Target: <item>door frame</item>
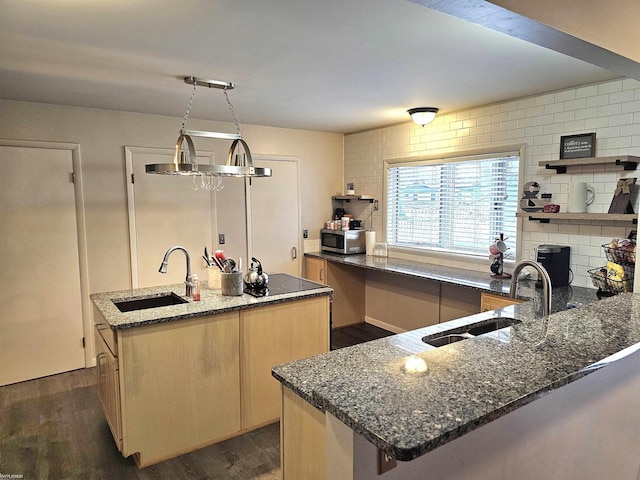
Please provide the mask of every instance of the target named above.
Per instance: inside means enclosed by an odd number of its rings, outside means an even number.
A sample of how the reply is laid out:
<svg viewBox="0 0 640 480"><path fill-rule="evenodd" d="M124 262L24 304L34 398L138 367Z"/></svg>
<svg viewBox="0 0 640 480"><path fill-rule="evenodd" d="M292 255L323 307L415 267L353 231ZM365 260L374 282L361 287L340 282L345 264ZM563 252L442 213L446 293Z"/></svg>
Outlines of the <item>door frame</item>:
<svg viewBox="0 0 640 480"><path fill-rule="evenodd" d="M87 251L86 227L83 188L81 155L80 144L70 143L24 140L0 139L0 146L5 146L23 148L39 148L53 150L66 150L71 152L74 178L74 188L79 264L82 320L84 343L84 350L85 368L95 365L95 349L92 331L93 322L89 286L88 256Z"/></svg>
<svg viewBox="0 0 640 480"><path fill-rule="evenodd" d="M133 165L135 154L153 154L171 156L176 152L171 148L124 146L125 160L125 172L127 191L128 225L129 229L129 246L130 256L131 284L133 289L139 288L138 248L137 245L137 229L135 196L135 185L132 180L132 176L134 172ZM217 229L217 204L215 196L215 191L210 191L210 198L212 219L210 219L211 225L211 231L212 239ZM201 160L206 158L209 164L215 164L215 158L214 153L210 151L198 150L197 157Z"/></svg>
<svg viewBox="0 0 640 480"><path fill-rule="evenodd" d="M290 162L295 164L296 168L297 195L296 204L296 215L298 227L296 247L297 251L297 266L298 276L302 276L302 270L303 240L300 232L300 228L302 224L301 211L301 184L300 157L294 156L259 154L253 153L252 158L255 164L255 160ZM252 197L250 185L250 177L245 180L245 208L246 230L246 250L247 266L249 262L253 255L253 226L251 205L252 203Z"/></svg>

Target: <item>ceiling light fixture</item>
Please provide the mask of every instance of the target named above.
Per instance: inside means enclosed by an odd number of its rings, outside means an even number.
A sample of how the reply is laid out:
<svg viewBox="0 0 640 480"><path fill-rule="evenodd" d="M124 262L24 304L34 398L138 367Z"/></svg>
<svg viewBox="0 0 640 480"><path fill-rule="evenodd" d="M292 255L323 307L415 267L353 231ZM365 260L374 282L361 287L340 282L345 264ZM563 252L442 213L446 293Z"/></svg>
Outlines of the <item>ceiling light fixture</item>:
<svg viewBox="0 0 640 480"><path fill-rule="evenodd" d="M424 127L426 125L432 122L440 109L433 107L418 107L416 108L412 108L407 111L410 115L415 123Z"/></svg>
<svg viewBox="0 0 640 480"><path fill-rule="evenodd" d="M179 136L175 146L174 158L172 163L156 164L145 164L145 172L152 174L201 176L203 189L212 189L213 182L205 181L205 177L220 177L224 176L243 177L271 177L271 168L254 167L250 150L247 144L242 138L239 122L227 93L236 86L232 83L190 76L184 78L185 83L193 85L193 89L182 124ZM235 134L217 132L190 130L185 129L195 94L197 86L204 86L223 90L230 111L236 128ZM220 165L198 164L194 145L191 136L233 140L228 155L226 165ZM220 189L219 182L215 188ZM244 152L240 155L241 147Z"/></svg>

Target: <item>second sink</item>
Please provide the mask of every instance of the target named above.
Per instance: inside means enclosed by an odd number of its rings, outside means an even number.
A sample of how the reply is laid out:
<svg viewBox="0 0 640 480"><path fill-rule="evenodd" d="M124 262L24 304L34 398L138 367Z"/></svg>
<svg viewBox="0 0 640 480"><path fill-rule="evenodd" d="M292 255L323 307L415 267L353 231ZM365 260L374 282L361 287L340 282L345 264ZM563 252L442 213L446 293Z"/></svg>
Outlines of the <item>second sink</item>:
<svg viewBox="0 0 640 480"><path fill-rule="evenodd" d="M168 293L151 297L127 299L113 302L116 307L122 312L127 312L159 307L175 305L186 303L188 301L172 292Z"/></svg>
<svg viewBox="0 0 640 480"><path fill-rule="evenodd" d="M447 333L440 333L426 336L422 338L423 342L435 347L440 347L488 333L503 329L513 325L521 323L521 321L510 317L498 317L488 321L480 322L462 327L457 328Z"/></svg>

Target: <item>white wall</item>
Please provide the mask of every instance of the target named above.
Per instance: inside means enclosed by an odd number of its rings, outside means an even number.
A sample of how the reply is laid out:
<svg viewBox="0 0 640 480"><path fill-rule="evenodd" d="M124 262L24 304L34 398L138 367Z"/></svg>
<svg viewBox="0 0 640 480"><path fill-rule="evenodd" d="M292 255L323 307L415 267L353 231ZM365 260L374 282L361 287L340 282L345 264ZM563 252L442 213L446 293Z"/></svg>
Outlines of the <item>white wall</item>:
<svg viewBox="0 0 640 480"><path fill-rule="evenodd" d="M639 176L636 171L626 172L619 167L571 167L567 175L559 175L538 166L538 161L558 159L561 135L596 132L596 156L623 155L640 155L640 80L621 79L446 114L438 115L432 124L421 128L411 122L347 135L345 139L345 182L355 182L357 193L371 195L383 201L384 160L414 155L441 154L488 147L526 144L523 181L537 181L541 186L541 192L553 193L553 202L561 205L561 211L567 211L568 184L572 181L586 181L596 189L597 198L588 211L594 213L608 212L617 179ZM520 258L534 258L534 247L540 244L565 244L571 246L571 267L575 275L573 285L593 287L586 270L607 264L601 245L616 237L626 237L636 226L609 222L580 222L543 224L524 220ZM382 210L373 214L373 224L379 240L383 240ZM426 261L444 263L441 259L427 256ZM460 262L454 265L470 269L468 264ZM481 268L489 272L489 259Z"/></svg>
<svg viewBox="0 0 640 480"><path fill-rule="evenodd" d="M90 293L130 288L131 277L129 256L124 146L174 148L182 118L176 118L124 112L0 100L0 138L11 139L80 143L86 218ZM341 189L343 174L343 135L248 125L243 125L243 135L254 154L293 156L300 158L302 202L302 228L308 228L311 236L317 237L320 226L331 213L331 196ZM218 228L226 233L228 242L240 237L244 223L243 189L236 179L229 179L224 190L217 198ZM215 152L216 163L225 163L230 141L195 138L196 148ZM234 132L232 123L201 121L190 119L187 127L194 129ZM47 172L43 171L33 182L32 189L37 192L39 182L46 182Z"/></svg>

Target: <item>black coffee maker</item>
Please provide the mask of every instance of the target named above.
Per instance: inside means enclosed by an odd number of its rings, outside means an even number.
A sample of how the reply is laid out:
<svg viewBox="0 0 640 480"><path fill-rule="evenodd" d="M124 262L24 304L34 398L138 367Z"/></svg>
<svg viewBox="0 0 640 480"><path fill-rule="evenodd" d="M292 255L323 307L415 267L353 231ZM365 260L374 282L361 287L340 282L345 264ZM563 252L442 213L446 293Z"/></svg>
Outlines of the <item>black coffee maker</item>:
<svg viewBox="0 0 640 480"><path fill-rule="evenodd" d="M334 210L333 219L340 219L344 216L346 212L344 209L345 208L337 208Z"/></svg>
<svg viewBox="0 0 640 480"><path fill-rule="evenodd" d="M536 261L542 265L548 272L551 282L552 288L565 286L569 285L570 271L570 247L559 245L539 245L536 250ZM542 288L542 281L539 277L536 283L536 287Z"/></svg>

